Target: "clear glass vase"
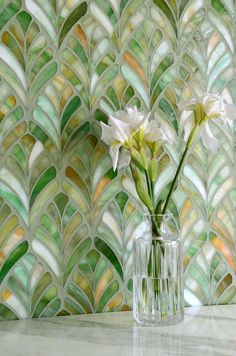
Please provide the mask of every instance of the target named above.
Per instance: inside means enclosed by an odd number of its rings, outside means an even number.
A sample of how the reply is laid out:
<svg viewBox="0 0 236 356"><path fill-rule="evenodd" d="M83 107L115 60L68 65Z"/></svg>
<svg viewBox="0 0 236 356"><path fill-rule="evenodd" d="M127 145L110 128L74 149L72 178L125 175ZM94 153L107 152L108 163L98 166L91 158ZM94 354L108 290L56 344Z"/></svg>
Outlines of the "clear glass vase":
<svg viewBox="0 0 236 356"><path fill-rule="evenodd" d="M184 314L183 280L182 253L181 242L178 238L177 234L173 232L173 219L168 215L149 216L150 230L145 236L137 238L134 244L133 257L134 266L133 287L133 312L135 320L139 323L145 325L156 325L163 326L175 324L183 320ZM153 229L154 218L158 225L158 229Z"/></svg>

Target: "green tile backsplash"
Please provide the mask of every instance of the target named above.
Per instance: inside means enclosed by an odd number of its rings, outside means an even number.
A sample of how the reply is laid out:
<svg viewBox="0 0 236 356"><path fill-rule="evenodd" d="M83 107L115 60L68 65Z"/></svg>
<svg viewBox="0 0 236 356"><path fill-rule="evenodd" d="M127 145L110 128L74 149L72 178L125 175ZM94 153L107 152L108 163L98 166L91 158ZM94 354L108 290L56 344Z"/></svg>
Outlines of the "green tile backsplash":
<svg viewBox="0 0 236 356"><path fill-rule="evenodd" d="M8 319L125 310L132 307L132 240L142 229L142 206L137 202L129 172L113 173L107 149L101 141L99 121L107 122L108 114L127 105L137 107L169 122L176 130L180 141L168 151L168 165L157 181L156 195L170 182L178 161L182 138L177 102L196 94L201 95L207 92L222 93L228 103L236 103L236 6L234 0L87 0L0 0L0 263L0 319ZM187 305L236 303L236 221L235 126L222 126L211 122L212 129L219 138L221 148L217 154L208 153L201 143L197 143L184 168L179 190L175 193L171 208L179 223L184 252L185 282L185 296Z"/></svg>

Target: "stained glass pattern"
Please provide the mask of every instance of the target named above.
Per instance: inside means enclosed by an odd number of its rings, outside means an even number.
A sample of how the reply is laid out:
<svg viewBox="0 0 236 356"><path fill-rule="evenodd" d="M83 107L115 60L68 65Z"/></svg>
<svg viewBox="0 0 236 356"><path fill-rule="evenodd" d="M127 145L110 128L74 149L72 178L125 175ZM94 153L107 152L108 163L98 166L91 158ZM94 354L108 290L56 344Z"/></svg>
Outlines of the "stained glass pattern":
<svg viewBox="0 0 236 356"><path fill-rule="evenodd" d="M106 147L100 140L100 121L107 122L109 113L128 105L152 112L153 116L167 121L176 131L179 140L174 147L168 147L168 155L161 156L162 168L156 186L157 195L168 186L179 159L182 143L177 102L196 94L201 95L207 92L222 93L228 103L236 103L235 26L236 6L234 0L86 0L0 0L0 247L0 319L10 319L122 310L132 309L132 242L135 236L143 230L142 207L136 198L129 172L114 173ZM236 224L235 125L221 127L218 123L212 123L212 129L219 138L220 149L216 155L209 152L198 142L187 161L179 187L173 198L171 209L179 223L180 234L183 241L185 277L185 296L187 305L236 303Z"/></svg>

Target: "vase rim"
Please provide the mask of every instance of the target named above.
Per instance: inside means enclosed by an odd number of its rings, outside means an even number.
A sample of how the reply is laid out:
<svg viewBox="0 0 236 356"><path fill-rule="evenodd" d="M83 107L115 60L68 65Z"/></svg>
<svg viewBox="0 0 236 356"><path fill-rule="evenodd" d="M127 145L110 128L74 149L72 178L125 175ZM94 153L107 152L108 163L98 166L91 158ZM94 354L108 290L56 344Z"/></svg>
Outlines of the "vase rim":
<svg viewBox="0 0 236 356"><path fill-rule="evenodd" d="M166 213L162 214L162 213L157 214L155 213L150 213L146 212L145 211L144 216L162 216L173 217L173 214L171 213Z"/></svg>
<svg viewBox="0 0 236 356"><path fill-rule="evenodd" d="M149 235L151 236L138 236L134 241L134 242L138 242L142 243L142 242L146 243L150 243L150 241L161 241L167 243L175 242L180 240L179 236L173 235L159 236L155 236Z"/></svg>

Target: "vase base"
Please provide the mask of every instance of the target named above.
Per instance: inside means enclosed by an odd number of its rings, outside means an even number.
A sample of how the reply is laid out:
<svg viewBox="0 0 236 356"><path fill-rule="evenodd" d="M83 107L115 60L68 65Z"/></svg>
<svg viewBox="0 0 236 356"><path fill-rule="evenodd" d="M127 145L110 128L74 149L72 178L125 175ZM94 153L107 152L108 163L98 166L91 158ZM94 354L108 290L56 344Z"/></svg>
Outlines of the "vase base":
<svg viewBox="0 0 236 356"><path fill-rule="evenodd" d="M151 314L146 314L141 316L134 313L134 317L135 321L141 325L148 326L156 326L160 327L165 326L169 326L177 324L183 321L184 317L183 313L179 314L166 316L155 315Z"/></svg>

